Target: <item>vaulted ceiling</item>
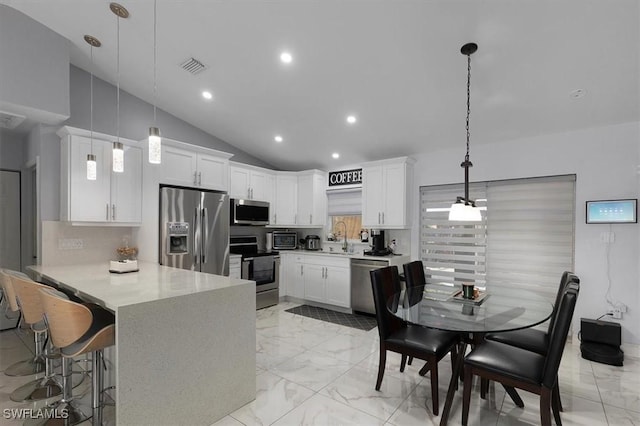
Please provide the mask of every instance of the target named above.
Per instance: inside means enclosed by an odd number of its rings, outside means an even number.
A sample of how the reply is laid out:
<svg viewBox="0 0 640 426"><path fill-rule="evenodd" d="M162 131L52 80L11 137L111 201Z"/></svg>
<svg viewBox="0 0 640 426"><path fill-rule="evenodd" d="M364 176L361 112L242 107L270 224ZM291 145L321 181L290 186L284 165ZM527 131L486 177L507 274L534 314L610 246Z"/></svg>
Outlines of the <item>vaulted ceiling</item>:
<svg viewBox="0 0 640 426"><path fill-rule="evenodd" d="M157 0L157 104L162 109L281 169L298 170L315 167L329 169L366 161L451 147L464 151L467 61L459 49L466 42L475 41L480 47L472 57L471 124L472 145L637 120L639 116L639 0L319 0L215 0L207 1ZM0 0L37 20L72 41L71 63L89 71L89 46L82 40L85 33L98 37L104 45L94 52L94 73L104 80L116 83L116 19L105 0ZM153 0L121 0L121 4L129 10L131 18L120 21L121 88L149 102L153 103ZM179 64L193 56L208 67L196 76L182 69ZM280 53L288 50L294 58L290 64L281 63ZM200 94L209 89L214 98L207 102ZM350 113L358 119L353 125L345 121ZM274 142L275 135L282 136L283 142Z"/></svg>

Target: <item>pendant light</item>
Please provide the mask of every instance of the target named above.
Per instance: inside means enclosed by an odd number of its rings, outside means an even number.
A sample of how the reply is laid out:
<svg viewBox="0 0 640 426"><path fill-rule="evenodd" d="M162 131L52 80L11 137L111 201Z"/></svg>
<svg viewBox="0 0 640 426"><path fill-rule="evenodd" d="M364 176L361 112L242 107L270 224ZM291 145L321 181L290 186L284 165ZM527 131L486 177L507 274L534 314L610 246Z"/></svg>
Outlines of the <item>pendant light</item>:
<svg viewBox="0 0 640 426"><path fill-rule="evenodd" d="M93 47L101 47L101 42L97 38L85 34L84 39L90 46L91 63L90 74L90 143L91 149L90 154L87 155L87 180L97 180L97 168L96 157L93 153L93 65Z"/></svg>
<svg viewBox="0 0 640 426"><path fill-rule="evenodd" d="M157 81L156 77L157 63L157 0L154 0L154 61L153 66L154 74L153 72L154 88L153 121L154 125L149 128L148 147L148 162L154 164L161 164L161 136L160 131L156 125L156 114L157 92Z"/></svg>
<svg viewBox="0 0 640 426"><path fill-rule="evenodd" d="M466 153L464 161L461 163L461 167L465 169L464 192L464 197L457 197L457 201L450 207L449 218L450 221L468 221L470 222L482 220L480 209L476 207L475 202L469 198L469 168L473 166L469 158L469 151L470 133L469 129L470 107L470 87L471 65L471 56L478 48L477 44L473 43L468 43L461 47L461 53L467 56L468 67L467 68L467 103L466 126Z"/></svg>
<svg viewBox="0 0 640 426"><path fill-rule="evenodd" d="M119 84L120 74L120 18L129 18L129 11L121 5L117 3L110 3L110 8L117 18L117 62L116 66L117 70L116 75L117 101L116 119L117 127L116 131L117 140L113 143L112 158L112 168L113 172L121 173L124 172L124 151L123 144L119 141L120 119L119 109L120 105L120 88Z"/></svg>

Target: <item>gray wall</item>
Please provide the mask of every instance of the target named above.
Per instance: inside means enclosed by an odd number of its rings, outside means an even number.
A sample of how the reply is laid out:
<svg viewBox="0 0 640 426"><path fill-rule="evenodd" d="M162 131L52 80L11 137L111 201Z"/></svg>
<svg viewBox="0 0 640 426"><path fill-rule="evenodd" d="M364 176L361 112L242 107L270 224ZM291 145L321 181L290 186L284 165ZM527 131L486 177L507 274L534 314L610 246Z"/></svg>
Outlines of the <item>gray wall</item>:
<svg viewBox="0 0 640 426"><path fill-rule="evenodd" d="M157 124L161 131L163 137L234 154L231 160L263 167L274 168L269 164L264 162L213 136L162 110L157 109ZM120 95L120 136L126 138L134 140L141 140L147 137L149 125L153 122L153 106L148 103L121 90ZM64 124L74 127L90 129L90 74L81 69L71 65L70 70L71 116ZM104 134L115 135L117 126L116 117L116 88L109 83L94 77L94 117L93 130Z"/></svg>
<svg viewBox="0 0 640 426"><path fill-rule="evenodd" d="M53 123L62 121L69 116L69 45L66 39L23 14L5 5L0 5L0 106L10 112L21 114L42 122Z"/></svg>
<svg viewBox="0 0 640 426"><path fill-rule="evenodd" d="M8 131L4 129L0 129L0 168L12 170L21 170L24 162L24 144L23 142L24 136Z"/></svg>

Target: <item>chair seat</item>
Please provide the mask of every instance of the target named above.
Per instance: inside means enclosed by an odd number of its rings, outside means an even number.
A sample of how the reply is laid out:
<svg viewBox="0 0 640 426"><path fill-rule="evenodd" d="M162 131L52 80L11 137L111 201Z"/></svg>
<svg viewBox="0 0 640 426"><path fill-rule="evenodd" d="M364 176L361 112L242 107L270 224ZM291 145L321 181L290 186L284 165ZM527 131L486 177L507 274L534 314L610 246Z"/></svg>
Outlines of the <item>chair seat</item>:
<svg viewBox="0 0 640 426"><path fill-rule="evenodd" d="M75 356L87 352L113 345L115 322L115 315L105 309L93 304L84 304L91 312L93 316L93 320L89 328L80 339L68 346L61 348L61 353L66 356ZM96 336L100 336L100 342L96 341Z"/></svg>
<svg viewBox="0 0 640 426"><path fill-rule="evenodd" d="M447 353L458 340L458 334L410 325L392 333L384 342L388 345L397 345L403 347L409 347L415 350L428 353L435 355L439 358Z"/></svg>
<svg viewBox="0 0 640 426"><path fill-rule="evenodd" d="M492 372L503 376L507 376L513 379L539 385L542 381L542 377L545 360L545 356L530 351L505 344L492 341L488 341L476 347L470 354L465 357L465 364Z"/></svg>
<svg viewBox="0 0 640 426"><path fill-rule="evenodd" d="M503 343L534 352L538 354L545 355L547 352L549 344L549 336L545 331L530 328L515 331L486 334L485 339Z"/></svg>

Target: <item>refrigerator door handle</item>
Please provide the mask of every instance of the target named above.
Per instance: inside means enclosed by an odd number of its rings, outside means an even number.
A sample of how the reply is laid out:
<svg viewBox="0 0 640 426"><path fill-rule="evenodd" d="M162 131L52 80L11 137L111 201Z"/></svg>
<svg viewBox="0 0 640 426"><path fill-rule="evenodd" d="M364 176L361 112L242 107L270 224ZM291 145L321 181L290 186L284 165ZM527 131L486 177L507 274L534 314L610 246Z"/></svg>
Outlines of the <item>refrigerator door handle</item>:
<svg viewBox="0 0 640 426"><path fill-rule="evenodd" d="M200 214L199 208L195 208L194 218L193 243L194 263L197 264L199 263L199 245L200 237L199 218Z"/></svg>
<svg viewBox="0 0 640 426"><path fill-rule="evenodd" d="M208 209L203 207L202 212L202 218L201 223L204 227L204 240L202 244L202 263L207 263L207 247L209 239L208 213Z"/></svg>

